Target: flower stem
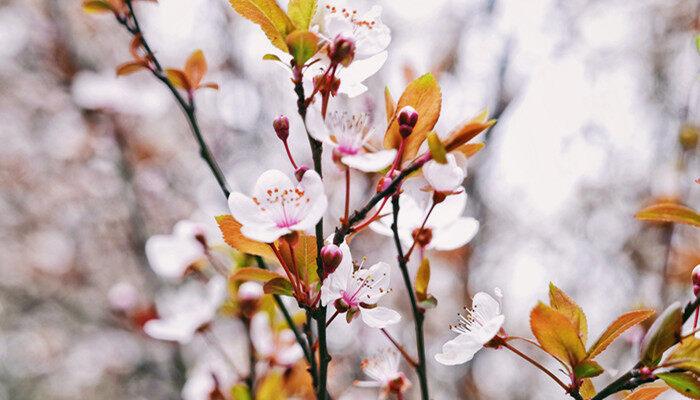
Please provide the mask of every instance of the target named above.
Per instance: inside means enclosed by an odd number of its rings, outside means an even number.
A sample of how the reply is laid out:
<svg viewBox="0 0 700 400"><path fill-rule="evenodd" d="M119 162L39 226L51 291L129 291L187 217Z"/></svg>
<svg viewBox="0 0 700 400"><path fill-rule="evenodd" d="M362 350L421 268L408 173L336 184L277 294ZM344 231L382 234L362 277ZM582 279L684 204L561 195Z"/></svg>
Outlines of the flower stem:
<svg viewBox="0 0 700 400"><path fill-rule="evenodd" d="M414 291L412 286L398 231L399 195L392 195L393 221L391 227L397 252L397 258L405 286L408 293L414 319L414 323L416 336L416 344L418 356L418 362L415 369L419 379L422 400L429 400L429 395L427 375L423 327L424 315L423 310L419 309Z"/></svg>
<svg viewBox="0 0 700 400"><path fill-rule="evenodd" d="M249 354L249 372L246 378L246 382L249 388L250 393L251 397L255 398L255 386L256 378L255 374L256 368L256 352L254 344L253 345L251 326L251 322L250 318L246 317L242 317L243 322L246 330L248 340Z"/></svg>
<svg viewBox="0 0 700 400"><path fill-rule="evenodd" d="M437 204L437 203L433 202L426 215L421 225L419 230L421 231L424 229L428 219L430 215L434 209ZM414 239L412 246L410 247L405 256L406 263L407 262L408 262L413 251L417 243L418 242Z"/></svg>
<svg viewBox="0 0 700 400"><path fill-rule="evenodd" d="M327 320L326 325L327 326L329 326L333 321L340 313L340 311L336 310L334 314Z"/></svg>
<svg viewBox="0 0 700 400"><path fill-rule="evenodd" d="M350 169L347 165L345 168L345 201L344 216L341 222L344 223L348 220L349 216L350 198Z"/></svg>
<svg viewBox="0 0 700 400"><path fill-rule="evenodd" d="M525 360L539 369L551 378L568 393L570 390L569 386L567 385L560 379L540 363L525 354L519 350L508 343L504 341L502 344L502 346L508 349Z"/></svg>
<svg viewBox="0 0 700 400"><path fill-rule="evenodd" d="M381 331L387 338L396 348L401 354L404 358L413 368L417 368L418 364L407 352L402 345L395 340L384 327Z"/></svg>

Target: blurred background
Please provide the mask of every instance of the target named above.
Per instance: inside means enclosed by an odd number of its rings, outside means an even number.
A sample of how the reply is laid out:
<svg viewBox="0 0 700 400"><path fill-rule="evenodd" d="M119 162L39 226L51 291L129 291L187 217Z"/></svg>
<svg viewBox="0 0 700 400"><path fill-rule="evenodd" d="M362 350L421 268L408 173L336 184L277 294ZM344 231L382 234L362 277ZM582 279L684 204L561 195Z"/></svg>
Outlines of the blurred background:
<svg viewBox="0 0 700 400"><path fill-rule="evenodd" d="M557 399L565 397L544 375L503 351L482 350L470 364L448 368L432 361L444 341L453 337L447 327L475 292L503 289L507 332L529 337L529 309L545 298L550 280L566 291L586 310L592 338L622 311L641 306L660 308L673 301L690 300L690 270L700 262L700 235L697 229L640 223L632 215L658 198L672 198L700 208L698 144L684 140L700 127L700 59L693 40L700 26L698 0L529 0L384 0L383 21L393 30L388 63L368 83L370 90L360 100L382 125L384 84L398 97L408 80L430 70L437 75L443 91L443 110L437 129L443 133L487 106L500 122L484 136L487 148L471 159L466 187L470 197L467 214L480 220L481 230L467 248L434 254L431 288L440 305L427 313L429 372L434 399ZM148 236L170 232L175 222L187 218L213 225L213 216L228 212L216 183L199 157L186 121L167 89L145 72L117 79L113 68L129 59L129 37L110 15L84 15L77 0L0 0L0 329L0 399L177 399L202 343L177 348L128 329L114 317L110 297L116 284L136 288L140 304L150 304L164 284L153 274L143 253ZM206 138L233 188L248 192L262 169L289 167L270 123L279 113L291 116L293 152L308 165L310 157L287 71L261 58L270 48L258 27L237 16L225 0L160 0L160 4L138 3L136 10L148 39L163 64L179 68L194 49L203 48L210 66L209 80L220 83L221 90L198 93L198 115ZM372 399L377 392L351 387L361 358L387 345L384 337L355 322L349 327L341 320L329 332L333 356L331 392L340 399ZM594 381L600 387L633 365L640 328L621 339L600 361L608 372ZM392 260L394 250L387 239L369 232L354 240L354 256ZM413 324L409 317L391 331L413 350ZM408 311L397 273L390 301ZM354 201L371 192L372 180L355 179ZM364 11L376 2L351 1L350 6ZM239 326L232 325L228 339L235 343Z"/></svg>

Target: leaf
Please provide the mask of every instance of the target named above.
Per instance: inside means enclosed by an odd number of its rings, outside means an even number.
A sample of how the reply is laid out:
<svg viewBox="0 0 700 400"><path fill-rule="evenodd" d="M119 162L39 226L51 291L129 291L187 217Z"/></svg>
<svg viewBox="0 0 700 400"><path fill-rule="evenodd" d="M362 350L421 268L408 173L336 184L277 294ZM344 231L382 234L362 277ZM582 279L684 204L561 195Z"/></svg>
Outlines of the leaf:
<svg viewBox="0 0 700 400"><path fill-rule="evenodd" d="M283 278L278 274L271 271L254 267L245 267L237 270L228 278L232 281L255 281L265 283L277 278Z"/></svg>
<svg viewBox="0 0 700 400"><path fill-rule="evenodd" d="M391 94L387 85L384 90L385 108L386 114L387 124L390 124L392 120L395 116L396 110L396 103Z"/></svg>
<svg viewBox="0 0 700 400"><path fill-rule="evenodd" d="M233 400L252 400L252 398L250 392L248 388L245 384L236 384L231 390L231 396Z"/></svg>
<svg viewBox="0 0 700 400"><path fill-rule="evenodd" d="M423 258L419 267L416 274L415 285L415 290L420 301L425 300L427 293L427 289L429 284L430 278L430 263L427 258Z"/></svg>
<svg viewBox="0 0 700 400"><path fill-rule="evenodd" d="M664 203L656 204L641 210L635 216L636 219L644 221L659 222L666 222L686 224L700 227L700 214L691 208L675 203L667 202L669 203Z"/></svg>
<svg viewBox="0 0 700 400"><path fill-rule="evenodd" d="M217 223L222 233L225 242L230 246L243 253L260 256L270 260L277 260L276 256L269 245L264 243L252 240L244 236L241 232L241 224L230 215L221 215L216 217Z"/></svg>
<svg viewBox="0 0 700 400"><path fill-rule="evenodd" d="M439 117L441 109L441 90L437 81L433 75L428 73L412 81L406 88L399 100L396 108L399 112L404 106L412 106L417 112L419 116L417 123L411 134L406 140L406 145L403 159L412 159L417 153L420 146L424 141L428 132L433 129ZM401 136L399 132L398 118L393 118L389 124L387 131L384 138L384 145L386 149L398 148L401 141Z"/></svg>
<svg viewBox="0 0 700 400"><path fill-rule="evenodd" d="M449 133L448 138L445 142L446 150L452 151L467 143L467 142L495 124L497 120L490 120L483 122L475 122L472 120L458 127Z"/></svg>
<svg viewBox="0 0 700 400"><path fill-rule="evenodd" d="M663 365L675 368L679 368L693 372L700 375L700 339L695 338L694 335L686 338L677 346L673 350L669 356L664 360Z"/></svg>
<svg viewBox="0 0 700 400"><path fill-rule="evenodd" d="M263 60L271 60L276 61L283 62L277 55L268 53L263 56Z"/></svg>
<svg viewBox="0 0 700 400"><path fill-rule="evenodd" d="M588 331L586 315L581 308L577 305L573 299L560 289L550 282L549 289L550 306L567 316L577 330L578 335L581 339L582 343L586 344Z"/></svg>
<svg viewBox="0 0 700 400"><path fill-rule="evenodd" d="M101 0L93 0L89 1L83 1L82 6L83 11L87 13L96 13L115 12L115 10L109 2Z"/></svg>
<svg viewBox="0 0 700 400"><path fill-rule="evenodd" d="M263 288L265 293L269 294L273 294L289 296L293 296L293 290L292 283L286 278L282 277L278 277L271 280L264 284Z"/></svg>
<svg viewBox="0 0 700 400"><path fill-rule="evenodd" d="M147 63L140 61L132 61L134 62L129 62L119 65L116 69L116 76L123 76L131 74L142 70L147 68Z"/></svg>
<svg viewBox="0 0 700 400"><path fill-rule="evenodd" d="M312 283L318 281L317 266L317 255L316 236L300 233L298 237L298 241L294 247L294 260L293 262L289 248L284 241L281 241L278 247L284 261L290 268L295 264L301 277L305 282Z"/></svg>
<svg viewBox="0 0 700 400"><path fill-rule="evenodd" d="M423 309L432 309L436 307L437 307L438 302L436 298L430 294L426 294L424 299L423 299L418 302L418 306Z"/></svg>
<svg viewBox="0 0 700 400"><path fill-rule="evenodd" d="M307 31L316 12L317 6L317 0L290 0L287 9L287 15L297 29Z"/></svg>
<svg viewBox="0 0 700 400"><path fill-rule="evenodd" d="M283 51L288 52L288 48L285 41L286 36L293 30L293 25L285 13L277 4L275 0L229 0L231 5L237 13L254 23L259 25L272 44Z"/></svg>
<svg viewBox="0 0 700 400"><path fill-rule="evenodd" d="M697 375L687 372L669 372L667 373L658 373L656 376L664 381L670 387L688 398L696 399L700 399L700 382Z"/></svg>
<svg viewBox="0 0 700 400"><path fill-rule="evenodd" d="M586 360L579 363L574 367L574 372L576 377L580 379L585 378L589 378L597 376L603 373L604 369L596 362L592 360Z"/></svg>
<svg viewBox="0 0 700 400"><path fill-rule="evenodd" d="M587 358L592 359L602 352L618 337L629 328L644 321L654 314L654 310L645 309L628 312L623 314L610 324L595 343L590 348L588 352Z"/></svg>
<svg viewBox="0 0 700 400"><path fill-rule="evenodd" d="M585 349L576 329L567 316L547 305L541 302L532 310L530 317L530 323L532 331L537 340L546 352L550 354L562 362L570 366L574 366L585 358Z"/></svg>
<svg viewBox="0 0 700 400"><path fill-rule="evenodd" d="M184 71L190 83L193 88L197 88L205 75L208 69L207 63L204 54L201 50L195 50L186 62Z"/></svg>
<svg viewBox="0 0 700 400"><path fill-rule="evenodd" d="M584 399L591 399L596 394L596 390L591 380L592 379L583 379L579 392Z"/></svg>
<svg viewBox="0 0 700 400"><path fill-rule="evenodd" d="M427 135L427 140L428 144L433 160L441 164L445 164L448 162L446 157L447 153L444 146L440 140L438 136L434 131L430 131Z"/></svg>
<svg viewBox="0 0 700 400"><path fill-rule="evenodd" d="M654 322L647 332L641 344L642 364L651 367L658 365L662 355L669 348L679 341L682 325L682 312L680 302L675 302L666 309Z"/></svg>
<svg viewBox="0 0 700 400"><path fill-rule="evenodd" d="M278 371L274 371L265 375L265 376L259 384L256 395L256 399L261 400L286 400L287 396L284 389L283 377Z"/></svg>
<svg viewBox="0 0 700 400"><path fill-rule="evenodd" d="M470 157L474 155L480 151L485 147L485 143L476 143L472 144L470 143L466 143L462 145L458 147L454 150L463 153L466 157Z"/></svg>
<svg viewBox="0 0 700 400"><path fill-rule="evenodd" d="M665 386L657 386L647 385L639 387L632 392L623 399L626 400L653 400L657 398L661 394L665 392L668 388Z"/></svg>
<svg viewBox="0 0 700 400"><path fill-rule="evenodd" d="M175 69L166 69L166 74L168 79L175 87L183 89L189 91L193 88L187 76L183 71Z"/></svg>
<svg viewBox="0 0 700 400"><path fill-rule="evenodd" d="M197 89L201 89L206 88L214 90L219 90L219 86L217 83L211 82L205 82L207 83L200 84Z"/></svg>
<svg viewBox="0 0 700 400"><path fill-rule="evenodd" d="M290 54L294 57L295 64L302 67L318 50L318 45L319 39L317 35L311 32L295 31L286 37L286 43L289 49Z"/></svg>

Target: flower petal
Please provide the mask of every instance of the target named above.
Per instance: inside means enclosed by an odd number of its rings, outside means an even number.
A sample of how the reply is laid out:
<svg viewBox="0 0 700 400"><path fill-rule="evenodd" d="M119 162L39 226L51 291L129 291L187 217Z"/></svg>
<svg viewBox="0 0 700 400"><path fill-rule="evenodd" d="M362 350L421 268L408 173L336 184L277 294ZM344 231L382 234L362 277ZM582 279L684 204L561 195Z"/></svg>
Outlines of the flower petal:
<svg viewBox="0 0 700 400"><path fill-rule="evenodd" d="M442 228L433 230L433 236L429 247L441 251L458 249L471 241L477 233L479 229L479 223L476 219L468 217L462 217L455 220L451 224Z"/></svg>
<svg viewBox="0 0 700 400"><path fill-rule="evenodd" d="M423 175L433 190L440 192L450 192L454 191L460 187L465 177L464 169L457 165L454 155L448 153L447 158L448 162L445 164L441 164L434 160L428 161L423 167Z"/></svg>
<svg viewBox="0 0 700 400"><path fill-rule="evenodd" d="M148 239L145 248L147 258L151 267L156 274L167 279L177 279L182 278L188 267L195 263L204 256L204 246L194 238L188 239L171 235L155 235Z"/></svg>
<svg viewBox="0 0 700 400"><path fill-rule="evenodd" d="M435 360L444 365L455 365L462 364L471 360L476 353L483 347L481 343L476 342L466 335L461 335L445 343L442 348L442 352L435 355Z"/></svg>
<svg viewBox="0 0 700 400"><path fill-rule="evenodd" d="M461 217L466 206L467 198L467 194L463 191L458 194L447 196L443 202L435 206L435 207L428 220L427 225L436 229L453 224L457 218Z"/></svg>
<svg viewBox="0 0 700 400"><path fill-rule="evenodd" d="M386 307L379 306L371 309L360 308L360 314L362 319L365 324L371 327L380 329L399 322L401 319L401 315L397 312Z"/></svg>
<svg viewBox="0 0 700 400"><path fill-rule="evenodd" d="M384 51L366 59L353 61L347 68L343 68L338 71L337 75L340 80L340 85L338 91L351 97L355 97L364 92L367 88L361 83L379 71L388 58L388 52Z"/></svg>
<svg viewBox="0 0 700 400"><path fill-rule="evenodd" d="M368 269L367 278L370 283L365 286L358 295L359 301L370 304L376 304L378 300L388 292L390 285L390 275L391 277L390 266L384 262L380 262L373 265Z"/></svg>
<svg viewBox="0 0 700 400"><path fill-rule="evenodd" d="M321 290L321 303L325 306L342 297L342 291L346 291L353 272L352 257L349 247L345 241L338 246L343 254L341 262L334 272L328 275L323 282ZM334 236L332 234L326 242L331 243Z"/></svg>
<svg viewBox="0 0 700 400"><path fill-rule="evenodd" d="M352 168L365 172L374 172L379 171L389 166L393 161L396 155L396 150L392 149L393 150L385 150L374 152L365 152L354 155L344 156L341 160L344 164Z"/></svg>
<svg viewBox="0 0 700 400"><path fill-rule="evenodd" d="M292 232L292 230L288 228L279 228L271 222L263 225L255 224L257 225L243 225L241 228L241 233L247 238L264 243L272 243L280 237L284 235Z"/></svg>
<svg viewBox="0 0 700 400"><path fill-rule="evenodd" d="M251 333L250 338L257 352L263 357L267 357L273 354L274 350L274 338L269 319L266 313L262 312L258 312L252 317L250 329Z"/></svg>
<svg viewBox="0 0 700 400"><path fill-rule="evenodd" d="M304 175L300 184L310 201L305 211L306 213L298 223L289 228L293 230L308 230L315 226L323 216L327 208L328 203L326 195L324 191L324 186L319 174L312 170L308 170Z"/></svg>
<svg viewBox="0 0 700 400"><path fill-rule="evenodd" d="M229 196L228 201L228 205L232 215L235 219L243 225L258 224L264 223L267 221L262 218L261 212L252 199L239 192L232 192Z"/></svg>

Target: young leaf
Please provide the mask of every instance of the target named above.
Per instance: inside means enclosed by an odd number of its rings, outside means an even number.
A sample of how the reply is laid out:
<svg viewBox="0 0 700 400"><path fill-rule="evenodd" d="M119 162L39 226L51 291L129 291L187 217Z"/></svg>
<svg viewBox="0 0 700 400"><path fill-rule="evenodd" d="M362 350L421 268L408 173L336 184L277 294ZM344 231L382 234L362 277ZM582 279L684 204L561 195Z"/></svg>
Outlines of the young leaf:
<svg viewBox="0 0 700 400"><path fill-rule="evenodd" d="M697 375L687 372L669 372L667 373L663 373L657 374L657 377L663 380L666 384L679 393L689 398L696 399L700 399L700 381Z"/></svg>
<svg viewBox="0 0 700 400"><path fill-rule="evenodd" d="M128 62L120 65L116 68L116 72L117 76L123 76L131 74L147 68L147 64L142 61L134 61L132 62Z"/></svg>
<svg viewBox="0 0 700 400"><path fill-rule="evenodd" d="M691 208L675 203L659 203L643 209L634 216L639 220L657 222L666 222L686 224L700 227L700 214Z"/></svg>
<svg viewBox="0 0 700 400"><path fill-rule="evenodd" d="M426 299L427 291L430 279L430 264L428 258L423 258L419 267L417 271L415 282L415 289L417 296L420 300Z"/></svg>
<svg viewBox="0 0 700 400"><path fill-rule="evenodd" d="M275 61L282 62L282 61L277 55L268 53L263 56L263 60L270 60Z"/></svg>
<svg viewBox="0 0 700 400"><path fill-rule="evenodd" d="M647 386L642 386L634 390L634 391L624 398L624 400L653 400L663 393L668 389L666 386L659 386L645 385Z"/></svg>
<svg viewBox="0 0 700 400"><path fill-rule="evenodd" d="M166 69L166 74L168 79L175 87L189 91L193 89L188 77L183 71L176 69Z"/></svg>
<svg viewBox="0 0 700 400"><path fill-rule="evenodd" d="M590 348L588 352L587 358L592 359L602 352L619 336L628 329L637 324L642 322L654 314L654 310L645 309L624 313L620 316L607 327L600 337Z"/></svg>
<svg viewBox="0 0 700 400"><path fill-rule="evenodd" d="M475 122L472 120L458 127L452 131L450 133L445 141L445 146L448 151L452 151L467 143L467 142L495 124L497 120L490 120L483 122L479 121Z"/></svg>
<svg viewBox="0 0 700 400"><path fill-rule="evenodd" d="M456 148L456 151L460 152L466 156L466 157L470 157L474 155L480 151L485 147L484 143L466 143Z"/></svg>
<svg viewBox="0 0 700 400"><path fill-rule="evenodd" d="M237 270L228 278L232 281L254 281L261 282L265 283L277 278L282 278L279 274L271 271L253 267L245 267Z"/></svg>
<svg viewBox="0 0 700 400"><path fill-rule="evenodd" d="M245 384L236 384L231 390L231 396L233 400L253 400L251 396L250 392L248 388Z"/></svg>
<svg viewBox="0 0 700 400"><path fill-rule="evenodd" d="M411 82L404 91L399 100L396 109L400 110L405 106L411 106L419 113L418 121L411 134L406 141L404 159L411 159L416 155L428 132L433 129L440 115L442 98L440 86L435 78L432 74L428 73ZM397 119L393 119L390 123L384 138L384 146L389 149L394 148L398 148L401 140L401 136L399 132L399 125Z"/></svg>
<svg viewBox="0 0 700 400"><path fill-rule="evenodd" d="M575 365L574 370L575 376L580 379L585 378L591 378L599 375L603 373L604 369L596 362L592 360L585 360Z"/></svg>
<svg viewBox="0 0 700 400"><path fill-rule="evenodd" d="M549 306L541 302L532 310L530 317L531 330L538 341L545 351L566 364L573 367L586 357L585 349L576 329L567 316Z"/></svg>
<svg viewBox="0 0 700 400"><path fill-rule="evenodd" d="M583 379L579 392L584 399L591 399L596 394L596 390L591 380L592 379Z"/></svg>
<svg viewBox="0 0 700 400"><path fill-rule="evenodd" d="M385 110L386 114L387 124L390 124L395 115L396 111L396 103L391 94L388 86L386 86L384 92L385 106Z"/></svg>
<svg viewBox="0 0 700 400"><path fill-rule="evenodd" d="M695 338L693 335L684 339L679 345L674 348L669 356L664 360L663 364L693 372L700 375L700 339Z"/></svg>
<svg viewBox="0 0 700 400"><path fill-rule="evenodd" d="M83 1L82 6L83 11L87 13L97 13L114 12L115 10L111 4L107 1L101 0L92 0L90 1Z"/></svg>
<svg viewBox="0 0 700 400"><path fill-rule="evenodd" d="M273 372L266 374L259 384L257 390L256 399L275 400L287 400L287 394L285 393L283 377L279 372Z"/></svg>
<svg viewBox="0 0 700 400"><path fill-rule="evenodd" d="M259 25L272 44L283 51L288 52L288 48L285 41L286 36L293 30L293 25L285 13L277 4L275 0L228 0L237 13L254 23Z"/></svg>
<svg viewBox="0 0 700 400"><path fill-rule="evenodd" d="M249 239L241 233L241 224L230 215L221 215L216 217L217 223L222 233L225 242L230 246L243 253L260 256L269 260L277 260L276 256L269 245Z"/></svg>
<svg viewBox="0 0 700 400"><path fill-rule="evenodd" d="M287 13L290 19L298 30L307 31L316 12L317 6L317 0L290 0L288 4Z"/></svg>
<svg viewBox="0 0 700 400"><path fill-rule="evenodd" d="M184 71L187 76L190 83L193 88L197 88L201 82L206 73L208 69L207 63L202 50L195 50L186 62Z"/></svg>
<svg viewBox="0 0 700 400"><path fill-rule="evenodd" d="M447 153L444 146L440 140L438 136L434 131L430 131L427 135L427 140L428 144L433 160L441 164L447 164L447 159L446 157Z"/></svg>
<svg viewBox="0 0 700 400"><path fill-rule="evenodd" d="M293 288L291 282L286 278L282 277L278 277L271 280L264 284L263 288L265 293L270 294L275 294L279 295L292 296L293 292Z"/></svg>
<svg viewBox="0 0 700 400"><path fill-rule="evenodd" d="M679 302L675 302L666 309L654 322L646 334L641 344L642 364L646 366L657 366L664 352L669 348L679 341L682 325L682 309Z"/></svg>
<svg viewBox="0 0 700 400"><path fill-rule="evenodd" d="M573 325L577 328L577 332L583 343L585 344L587 340L587 321L584 311L567 294L550 282L549 291L550 305L555 309L569 318Z"/></svg>
<svg viewBox="0 0 700 400"><path fill-rule="evenodd" d="M318 43L319 39L317 35L311 32L305 31L296 31L287 36L286 41L290 53L294 58L296 65L301 66L305 64L318 50Z"/></svg>
<svg viewBox="0 0 700 400"><path fill-rule="evenodd" d="M317 251L315 235L299 234L298 240L294 248L294 261L292 258L289 248L285 242L281 241L279 246L279 250L286 265L291 267L295 264L301 277L305 282L312 283L318 281L317 268Z"/></svg>

